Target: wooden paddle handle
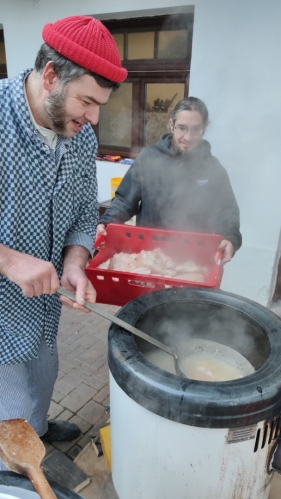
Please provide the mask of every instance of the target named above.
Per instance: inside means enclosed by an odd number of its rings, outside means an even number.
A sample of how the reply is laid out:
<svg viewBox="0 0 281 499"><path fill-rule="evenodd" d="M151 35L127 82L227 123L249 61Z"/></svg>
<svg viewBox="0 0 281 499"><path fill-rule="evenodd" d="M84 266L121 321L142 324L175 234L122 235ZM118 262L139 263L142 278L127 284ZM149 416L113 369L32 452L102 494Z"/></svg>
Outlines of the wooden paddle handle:
<svg viewBox="0 0 281 499"><path fill-rule="evenodd" d="M28 475L33 484L41 499L58 499L45 477L40 467L36 468L30 469L28 471Z"/></svg>

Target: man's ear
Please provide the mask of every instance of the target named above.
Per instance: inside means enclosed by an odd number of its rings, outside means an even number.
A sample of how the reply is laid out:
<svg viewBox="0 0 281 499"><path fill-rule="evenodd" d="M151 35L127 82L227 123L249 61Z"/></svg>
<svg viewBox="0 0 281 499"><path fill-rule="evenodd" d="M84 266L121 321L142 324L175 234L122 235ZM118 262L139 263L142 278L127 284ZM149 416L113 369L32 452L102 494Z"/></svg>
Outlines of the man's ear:
<svg viewBox="0 0 281 499"><path fill-rule="evenodd" d="M174 123L172 119L169 120L170 131L173 133L174 131Z"/></svg>
<svg viewBox="0 0 281 499"><path fill-rule="evenodd" d="M56 73L53 67L53 62L49 61L46 65L44 69L43 68L42 77L43 85L44 89L50 92L54 86L57 86L58 82L58 78Z"/></svg>

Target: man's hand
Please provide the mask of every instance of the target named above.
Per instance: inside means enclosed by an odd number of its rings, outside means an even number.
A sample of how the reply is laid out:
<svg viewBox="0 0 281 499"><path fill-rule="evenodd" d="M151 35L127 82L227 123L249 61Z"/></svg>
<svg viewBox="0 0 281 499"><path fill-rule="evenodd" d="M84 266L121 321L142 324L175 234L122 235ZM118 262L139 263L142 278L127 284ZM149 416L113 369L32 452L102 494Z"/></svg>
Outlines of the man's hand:
<svg viewBox="0 0 281 499"><path fill-rule="evenodd" d="M87 301L94 303L96 302L96 292L93 286L85 274L85 268L89 255L89 253L87 249L81 246L70 246L65 248L64 257L64 267L61 281L61 285L65 288L75 293L76 297L76 301L75 302L63 296L60 297L62 303L68 307L78 309L89 314L90 311L82 305Z"/></svg>
<svg viewBox="0 0 281 499"><path fill-rule="evenodd" d="M222 240L219 246L218 245L218 250L220 250L223 252L222 259L222 263L223 265L231 260L232 257L234 253L234 249L233 245L230 241L226 240Z"/></svg>
<svg viewBox="0 0 281 499"><path fill-rule="evenodd" d="M62 286L67 289L75 293L76 298L75 302L63 296L60 297L61 302L66 306L70 308L74 308L82 311L86 313L91 312L82 305L87 301L94 304L96 301L96 292L91 282L87 278L84 272L77 270L73 270L69 276L63 275L61 282Z"/></svg>
<svg viewBox="0 0 281 499"><path fill-rule="evenodd" d="M97 229L96 236L96 240L99 235L107 236L107 231L106 233L105 226L102 224L98 224ZM102 242L98 248L95 248L99 250L104 248L105 246L105 242Z"/></svg>
<svg viewBox="0 0 281 499"><path fill-rule="evenodd" d="M30 255L10 249L1 244L0 247L0 273L19 286L26 297L36 297L42 294L52 294L56 292L59 286L59 281L57 273L53 264Z"/></svg>

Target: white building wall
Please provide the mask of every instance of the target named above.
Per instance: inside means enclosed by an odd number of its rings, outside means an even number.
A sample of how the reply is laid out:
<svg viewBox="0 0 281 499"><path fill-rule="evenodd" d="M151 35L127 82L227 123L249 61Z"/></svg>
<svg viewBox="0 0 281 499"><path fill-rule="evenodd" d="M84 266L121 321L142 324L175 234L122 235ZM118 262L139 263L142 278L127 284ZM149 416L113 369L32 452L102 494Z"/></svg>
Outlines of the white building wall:
<svg viewBox="0 0 281 499"><path fill-rule="evenodd" d="M243 245L231 263L226 266L222 286L224 290L240 294L266 305L271 297L274 283L281 217L281 198L279 191L281 184L281 143L280 139L281 75L280 49L281 45L281 1L275 0L194 0L195 16L190 86L190 94L202 98L209 108L211 123L205 138L211 141L213 153L227 169L241 210L241 229L243 236ZM23 68L32 66L38 49L42 41L41 32L44 24L68 15L91 14L101 18L133 17L144 15L158 15L188 8L187 2L170 0L141 0L142 10L135 8L141 4L127 0L113 1L77 0L0 0L0 23L3 23L9 76L13 76ZM101 190L100 201L104 197L110 177L124 175L124 168L114 164L114 174L112 174L112 165L101 162L98 166L98 176Z"/></svg>

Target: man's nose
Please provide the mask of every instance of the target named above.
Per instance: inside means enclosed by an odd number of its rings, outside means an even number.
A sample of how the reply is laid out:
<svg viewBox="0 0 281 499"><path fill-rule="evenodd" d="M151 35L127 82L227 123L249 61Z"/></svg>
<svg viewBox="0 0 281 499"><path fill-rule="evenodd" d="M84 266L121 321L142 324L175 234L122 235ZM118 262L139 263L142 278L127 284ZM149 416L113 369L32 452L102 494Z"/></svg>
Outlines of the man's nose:
<svg viewBox="0 0 281 499"><path fill-rule="evenodd" d="M87 111L84 115L85 119L93 125L96 125L98 122L99 118L100 110L99 106L96 106L92 108L87 110Z"/></svg>
<svg viewBox="0 0 281 499"><path fill-rule="evenodd" d="M184 138L188 138L190 140L192 136L191 131L189 128L188 130L186 130L183 136Z"/></svg>

